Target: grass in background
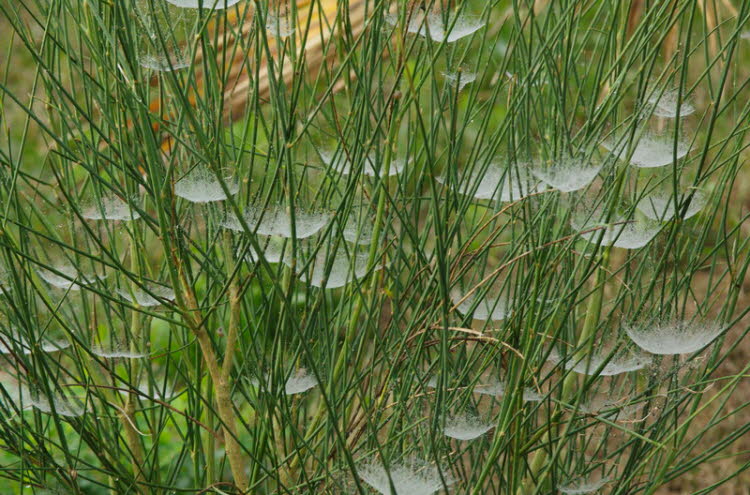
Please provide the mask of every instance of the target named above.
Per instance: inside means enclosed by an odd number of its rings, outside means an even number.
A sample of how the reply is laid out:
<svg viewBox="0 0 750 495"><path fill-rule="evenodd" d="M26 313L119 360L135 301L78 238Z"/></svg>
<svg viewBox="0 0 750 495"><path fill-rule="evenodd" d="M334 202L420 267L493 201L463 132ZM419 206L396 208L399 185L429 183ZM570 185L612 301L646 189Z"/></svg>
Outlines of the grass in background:
<svg viewBox="0 0 750 495"><path fill-rule="evenodd" d="M746 402L735 393L748 364L729 377L714 374L748 332L737 324L749 311L740 300L749 267L745 212L732 201L747 153L748 80L740 65L747 60L750 5L710 2L468 2L450 6L371 2L239 3L194 9L163 0L102 3L61 1L0 4L3 20L13 34L2 78L2 250L0 310L2 475L11 491L77 493L437 493L651 493L685 473L720 459L749 426L719 439L711 433L743 413ZM18 42L33 59L32 87L15 90L9 80ZM5 123L9 108L24 108L25 120ZM28 142L40 132L47 147ZM707 494L729 478L700 489Z"/></svg>

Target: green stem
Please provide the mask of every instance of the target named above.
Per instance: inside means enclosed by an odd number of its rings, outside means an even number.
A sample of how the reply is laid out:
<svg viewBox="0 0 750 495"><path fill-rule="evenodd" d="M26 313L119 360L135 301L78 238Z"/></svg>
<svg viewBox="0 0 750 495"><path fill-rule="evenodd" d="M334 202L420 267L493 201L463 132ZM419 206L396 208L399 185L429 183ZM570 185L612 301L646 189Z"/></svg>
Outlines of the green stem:
<svg viewBox="0 0 750 495"><path fill-rule="evenodd" d="M133 471L137 481L143 481L144 461L144 453L139 434L136 430L135 406L137 399L137 394L132 391L128 393L125 406L123 409L121 421L124 429L127 443L132 455ZM131 328L131 341L130 343L131 351L137 352L142 332L140 321L140 315L138 310L132 311ZM134 231L130 244L131 268L135 274L141 274L138 265L138 251L136 243L136 236ZM137 380L139 376L140 364L136 359L131 368L131 375L132 379ZM151 492L146 485L143 492L147 494ZM135 283L133 283L133 291L136 290Z"/></svg>
<svg viewBox="0 0 750 495"><path fill-rule="evenodd" d="M373 241L368 254L367 272L371 273L377 261L379 245L377 241L380 239L387 196L387 181L390 171L393 143L399 126L396 114L398 107L398 100L394 100L392 111L392 119L389 136L385 146L384 169L381 174L377 191L377 197L378 201L372 236ZM326 392L330 398L345 370L351 346L358 329L358 325L364 302L364 294L358 293L344 339L333 370L332 378L327 387ZM310 441L326 412L325 402L322 404L308 427L305 439L307 444ZM374 274L368 291L373 298L376 292L378 277Z"/></svg>

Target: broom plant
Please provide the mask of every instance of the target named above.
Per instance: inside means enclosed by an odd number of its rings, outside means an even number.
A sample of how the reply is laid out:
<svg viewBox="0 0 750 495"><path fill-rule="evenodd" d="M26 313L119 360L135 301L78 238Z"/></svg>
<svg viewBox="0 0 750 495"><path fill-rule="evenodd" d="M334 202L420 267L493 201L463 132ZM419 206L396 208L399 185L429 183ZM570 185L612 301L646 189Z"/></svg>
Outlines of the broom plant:
<svg viewBox="0 0 750 495"><path fill-rule="evenodd" d="M653 493L697 469L737 457L727 475L699 480L689 491L708 494L742 476L748 465L734 447L750 428L740 387L750 365L737 357L747 333L748 216L745 199L750 87L750 3L724 1L526 1L246 0L0 1L5 39L0 87L0 479L4 493L431 494Z"/></svg>

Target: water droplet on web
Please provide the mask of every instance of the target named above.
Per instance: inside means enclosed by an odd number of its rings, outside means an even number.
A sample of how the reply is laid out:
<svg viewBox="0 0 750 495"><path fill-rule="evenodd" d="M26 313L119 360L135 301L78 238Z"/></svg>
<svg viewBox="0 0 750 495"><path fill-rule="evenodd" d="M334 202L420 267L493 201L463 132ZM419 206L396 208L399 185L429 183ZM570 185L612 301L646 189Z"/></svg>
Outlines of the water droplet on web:
<svg viewBox="0 0 750 495"><path fill-rule="evenodd" d="M60 352L70 347L71 346L70 342L62 339L56 339L52 340L48 339L45 339L40 346L41 351L45 353L53 353Z"/></svg>
<svg viewBox="0 0 750 495"><path fill-rule="evenodd" d="M454 305L458 304L457 310L465 315L472 315L473 319L484 321L501 321L508 317L509 311L507 303L504 297L500 296L486 296L477 303L475 294L473 294L461 302L464 297L461 293L455 291L451 293L451 299ZM471 311L476 303L476 308Z"/></svg>
<svg viewBox="0 0 750 495"><path fill-rule="evenodd" d="M700 322L672 321L672 322L624 325L623 328L629 337L642 349L653 354L663 355L690 354L705 348L721 334L724 328L719 322Z"/></svg>
<svg viewBox="0 0 750 495"><path fill-rule="evenodd" d="M44 391L31 391L30 396L30 405L44 414L53 414L53 412L60 416L69 417L80 417L86 413L85 398L76 397L74 394L56 393L52 389L55 395L51 397L47 396Z"/></svg>
<svg viewBox="0 0 750 495"><path fill-rule="evenodd" d="M138 24L136 31L136 46L139 65L150 70L161 72L175 71L191 66L191 50L200 22L200 16L197 10L184 9L172 2L153 2L149 0L136 0L135 4Z"/></svg>
<svg viewBox="0 0 750 495"><path fill-rule="evenodd" d="M436 375L431 375L425 385L427 388L436 389L438 385L438 376Z"/></svg>
<svg viewBox="0 0 750 495"><path fill-rule="evenodd" d="M14 379L0 374L0 404L6 409L12 410L15 408L28 409L32 407L29 403L29 395L28 388Z"/></svg>
<svg viewBox="0 0 750 495"><path fill-rule="evenodd" d="M564 365L565 369L573 371L580 374L606 376L612 376L629 372L640 370L649 365L652 361L648 356L621 351L617 352L607 361L608 357L608 352L600 350L594 355L581 357L577 362L572 361L573 355L569 355ZM556 349L553 349L549 357L550 361L556 364L562 362L562 357ZM595 373L600 369L599 373Z"/></svg>
<svg viewBox="0 0 750 495"><path fill-rule="evenodd" d="M136 359L145 357L146 353L139 352L131 348L128 344L115 342L104 344L92 345L90 349L91 353L102 358L113 359Z"/></svg>
<svg viewBox="0 0 750 495"><path fill-rule="evenodd" d="M497 378L493 377L483 383L478 384L474 387L473 392L483 395L487 395L499 398L506 394L506 387L504 383ZM522 392L522 400L525 402L538 402L545 398L532 388L524 388Z"/></svg>
<svg viewBox="0 0 750 495"><path fill-rule="evenodd" d="M437 467L429 465L421 461L415 460L409 463L391 463L388 470L378 461L359 467L357 471L361 480L383 495L394 495L391 486L395 488L395 495L430 495L444 488L443 479L446 485L454 484L454 480L447 473L443 473L442 479Z"/></svg>
<svg viewBox="0 0 750 495"><path fill-rule="evenodd" d="M530 388L524 388L522 395L522 400L525 402L538 402L543 401L544 397L536 391Z"/></svg>
<svg viewBox="0 0 750 495"><path fill-rule="evenodd" d="M353 165L347 158L343 152L338 152L322 151L320 154L323 163L333 171L342 175L351 175L353 172ZM375 153L371 153L363 158L362 168L362 173L367 176L375 177L379 176L385 172L385 166L382 162L379 162ZM391 160L388 172L388 177L398 175L403 172L407 164L407 160L402 158L395 158Z"/></svg>
<svg viewBox="0 0 750 495"><path fill-rule="evenodd" d="M283 206L278 205L265 210L251 206L246 207L243 217L251 232L266 236L278 236L288 238L292 238L292 218ZM331 218L331 214L326 212L297 209L294 217L295 235L296 239L303 239L314 235L327 225ZM222 223L223 227L240 232L244 232L241 222L233 213L229 212Z"/></svg>
<svg viewBox="0 0 750 495"><path fill-rule="evenodd" d="M643 168L657 168L672 164L675 158L674 149L674 141L672 137L668 136L660 136L652 134L644 134L635 145L630 160L630 164L636 167ZM601 145L608 150L619 159L626 159L626 154L629 150L629 144L627 140L620 140L620 142L606 141ZM688 144L678 139L676 158L678 161L687 155L690 149Z"/></svg>
<svg viewBox="0 0 750 495"><path fill-rule="evenodd" d="M166 1L178 7L193 9L203 8L205 9L222 10L237 4L240 0L168 0Z"/></svg>
<svg viewBox="0 0 750 495"><path fill-rule="evenodd" d="M597 395L579 404L578 411L583 414L603 417L620 421L624 421L636 417L640 409L640 404L627 404L627 400L621 399L620 400L612 399L610 395Z"/></svg>
<svg viewBox="0 0 750 495"><path fill-rule="evenodd" d="M332 256L320 250L309 268L300 274L300 278L304 281L308 282L313 286L328 289L340 288L366 275L368 258L367 253L354 253L350 255L340 248L338 252Z"/></svg>
<svg viewBox="0 0 750 495"><path fill-rule="evenodd" d="M33 345L17 330L11 329L9 333L0 336L0 354L9 354L12 352L20 352L26 355L31 354ZM60 352L71 346L70 342L62 338L55 338L43 337L38 346L41 351L45 353L53 353Z"/></svg>
<svg viewBox="0 0 750 495"><path fill-rule="evenodd" d="M682 104L678 107L678 101L679 91L675 89L667 91L662 94L657 94L652 96L648 99L648 103L653 109L653 114L659 117L666 118L677 118L679 108L679 117L685 117L694 113L695 109L693 105L683 100Z"/></svg>
<svg viewBox="0 0 750 495"><path fill-rule="evenodd" d="M483 28L485 24L483 20L477 17L462 14L455 17L450 17L447 23L444 21L442 13L433 11L426 13L422 10L415 10L408 14L409 22L407 28L407 32L419 35L437 42L443 42L452 43L471 35ZM394 14L388 13L385 18L386 22L395 26L398 22L398 17Z"/></svg>
<svg viewBox="0 0 750 495"><path fill-rule="evenodd" d="M0 338L0 354L10 354L14 349L19 348L23 351L28 350L28 345L22 337L15 332L12 332L8 335L2 335Z"/></svg>
<svg viewBox="0 0 750 495"><path fill-rule="evenodd" d="M679 207L675 209L675 196L668 194L663 194L655 193L640 199L635 207L647 217L653 220L663 221L667 221L675 217L677 213L682 213L685 201L689 198L687 194L676 199ZM708 201L705 196L701 191L696 191L693 195L682 219L688 219L694 216L701 211Z"/></svg>
<svg viewBox="0 0 750 495"><path fill-rule="evenodd" d="M374 220L366 213L360 210L353 210L349 215L342 230L343 238L347 241L359 245L368 245L372 243L373 226Z"/></svg>
<svg viewBox="0 0 750 495"><path fill-rule="evenodd" d="M447 35L445 39L449 44L471 35L483 28L485 26L485 22L479 18L467 15L461 15L453 23L449 21L448 25L443 28L444 31L448 31Z"/></svg>
<svg viewBox="0 0 750 495"><path fill-rule="evenodd" d="M470 195L477 199L485 199L506 202L516 201L529 195L543 190L542 184L528 173L525 168L504 166L498 163L493 163L483 173L477 165L476 170L472 170L468 178L459 176L458 194ZM446 184L448 180L444 177L435 177L439 183Z"/></svg>
<svg viewBox="0 0 750 495"><path fill-rule="evenodd" d="M483 420L475 415L467 414L454 416L446 420L444 431L446 436L459 440L466 441L475 439L483 435L493 428L493 424Z"/></svg>
<svg viewBox="0 0 750 495"><path fill-rule="evenodd" d="M463 90L465 86L471 83L476 81L478 75L475 73L464 71L456 71L458 72L451 73L441 72L447 84L455 88L459 91Z"/></svg>
<svg viewBox="0 0 750 495"><path fill-rule="evenodd" d="M139 382L137 386L133 387L135 394L142 400L148 400L155 399L164 402L168 402L178 395L175 384L173 383L165 385L163 379L157 379L150 389L149 382L146 380ZM119 390L120 394L125 395L130 394L130 390Z"/></svg>
<svg viewBox="0 0 750 495"><path fill-rule="evenodd" d="M195 167L183 177L176 182L174 188L175 194L180 197L194 203L205 203L226 200L227 196L219 181L214 174L207 167ZM239 190L239 182L228 177L225 180L225 184L230 195L235 195Z"/></svg>
<svg viewBox="0 0 750 495"><path fill-rule="evenodd" d="M93 283L84 277L72 266L68 264L58 264L60 265L50 267L54 270L39 267L36 271L40 278L49 284L56 288L65 290L76 291L81 290L82 285Z"/></svg>
<svg viewBox="0 0 750 495"><path fill-rule="evenodd" d="M129 221L140 218L140 214L131 208L130 205L118 197L113 195L101 197L99 201L94 201L82 210L82 216L87 219L96 220Z"/></svg>
<svg viewBox="0 0 750 495"><path fill-rule="evenodd" d="M171 288L159 285L149 284L148 286L148 291L141 288L134 288L132 295L130 290L125 288L116 290L118 294L129 302L144 307L153 307L162 304L161 299L172 301L175 297L175 293Z"/></svg>
<svg viewBox="0 0 750 495"><path fill-rule="evenodd" d="M248 247L247 257L250 262L257 263L261 257L265 259L267 263L279 263L283 261L288 254L285 251L284 238L276 237L263 237L259 236L257 240L262 250L260 256L251 243Z"/></svg>
<svg viewBox="0 0 750 495"><path fill-rule="evenodd" d="M579 494L586 494L593 493L601 489L604 485L610 481L608 477L603 477L597 480L590 480L585 478L581 478L567 482L559 486L558 489L561 493L568 495Z"/></svg>
<svg viewBox="0 0 750 495"><path fill-rule="evenodd" d="M499 398L505 394L506 387L503 382L496 378L492 378L484 383L479 383L474 387L473 392L483 395L487 395Z"/></svg>
<svg viewBox="0 0 750 495"><path fill-rule="evenodd" d="M305 369L299 369L295 374L289 377L285 384L285 395L291 395L300 394L318 386L318 380Z"/></svg>
<svg viewBox="0 0 750 495"><path fill-rule="evenodd" d="M601 239L601 246L612 246L625 249L638 249L644 247L659 233L663 225L657 222L643 220L635 221L627 221L621 218L614 218L610 224L606 224L590 219L583 220L577 219L571 219L571 227L577 231L589 231L580 234L580 237L590 243L595 244Z"/></svg>
<svg viewBox="0 0 750 495"><path fill-rule="evenodd" d="M266 30L273 36L279 38L286 38L292 35L296 31L293 20L290 18L290 14L279 13L278 15L269 13L266 17Z"/></svg>
<svg viewBox="0 0 750 495"><path fill-rule="evenodd" d="M9 282L9 274L7 270L0 266L0 296L5 295L10 293L11 289Z"/></svg>
<svg viewBox="0 0 750 495"><path fill-rule="evenodd" d="M159 72L167 72L180 70L189 67L191 63L187 55L182 53L177 53L173 54L158 55L154 54L146 54L139 57L138 62L144 68Z"/></svg>
<svg viewBox="0 0 750 495"><path fill-rule="evenodd" d="M548 167L537 167L530 169L531 173L540 180L552 187L564 192L570 192L577 191L586 187L594 180L602 168L603 164L595 166L590 164L584 160L572 158L569 158L556 161Z"/></svg>

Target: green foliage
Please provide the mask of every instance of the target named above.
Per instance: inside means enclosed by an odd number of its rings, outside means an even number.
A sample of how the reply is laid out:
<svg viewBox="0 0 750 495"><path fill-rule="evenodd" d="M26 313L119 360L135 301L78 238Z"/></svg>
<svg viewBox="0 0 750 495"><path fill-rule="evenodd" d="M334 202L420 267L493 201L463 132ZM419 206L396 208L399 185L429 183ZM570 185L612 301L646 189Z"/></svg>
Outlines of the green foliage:
<svg viewBox="0 0 750 495"><path fill-rule="evenodd" d="M747 71L750 2L736 9L721 1L638 2L469 0L447 7L379 1L248 2L186 10L171 0L132 0L120 2L0 0L3 22L12 32L0 81L0 290L0 475L5 492L42 493L437 493L651 493L684 473L725 455L750 424L723 438L713 433L747 406L734 392L750 363L728 376L715 373L749 331L738 323L750 310L741 298L748 268L747 214L735 198L747 158L750 82ZM30 59L28 90L17 91L9 83L18 44ZM22 133L5 118L15 108L26 114Z"/></svg>

